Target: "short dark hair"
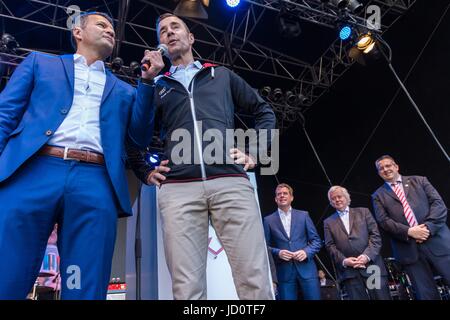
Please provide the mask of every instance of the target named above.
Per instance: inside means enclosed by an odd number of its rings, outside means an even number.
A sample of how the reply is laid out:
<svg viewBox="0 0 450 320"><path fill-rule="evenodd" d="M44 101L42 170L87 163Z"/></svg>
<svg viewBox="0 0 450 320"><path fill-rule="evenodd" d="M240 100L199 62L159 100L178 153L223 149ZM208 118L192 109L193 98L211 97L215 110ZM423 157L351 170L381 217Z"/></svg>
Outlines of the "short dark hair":
<svg viewBox="0 0 450 320"><path fill-rule="evenodd" d="M77 43L75 38L73 35L73 28L79 25L82 29L86 27L87 21L88 16L94 15L98 15L103 17L109 21L113 27L114 29L114 22L112 18L107 14L102 12L92 11L88 12L85 12L75 17L72 25L71 36L71 44L74 49L77 50Z"/></svg>
<svg viewBox="0 0 450 320"><path fill-rule="evenodd" d="M164 13L157 18L156 23L156 27L157 39L159 43L159 33L158 28L161 21L167 18L171 17L175 17L179 19L181 21L185 28L188 33L190 33L190 30L185 21L178 16L172 13Z"/></svg>
<svg viewBox="0 0 450 320"><path fill-rule="evenodd" d="M293 188L289 185L285 183L282 183L278 184L275 190L275 196L276 194L278 189L281 188L286 188L288 189L291 196L293 196Z"/></svg>
<svg viewBox="0 0 450 320"><path fill-rule="evenodd" d="M375 162L376 169L378 170L378 162L382 161L380 160L388 159L392 160L396 165L396 162L394 158L392 156L388 155L382 155L382 156L378 158Z"/></svg>

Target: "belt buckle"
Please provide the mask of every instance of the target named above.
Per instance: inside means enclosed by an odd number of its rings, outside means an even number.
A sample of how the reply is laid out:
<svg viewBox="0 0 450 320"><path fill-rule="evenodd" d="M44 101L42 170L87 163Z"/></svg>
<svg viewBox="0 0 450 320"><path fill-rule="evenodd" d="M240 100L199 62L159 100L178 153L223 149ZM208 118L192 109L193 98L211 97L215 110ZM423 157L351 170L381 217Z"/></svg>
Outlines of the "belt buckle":
<svg viewBox="0 0 450 320"><path fill-rule="evenodd" d="M79 159L73 158L68 157L68 155L69 147L65 146L67 147L64 147L64 151L63 160L69 160L80 161Z"/></svg>

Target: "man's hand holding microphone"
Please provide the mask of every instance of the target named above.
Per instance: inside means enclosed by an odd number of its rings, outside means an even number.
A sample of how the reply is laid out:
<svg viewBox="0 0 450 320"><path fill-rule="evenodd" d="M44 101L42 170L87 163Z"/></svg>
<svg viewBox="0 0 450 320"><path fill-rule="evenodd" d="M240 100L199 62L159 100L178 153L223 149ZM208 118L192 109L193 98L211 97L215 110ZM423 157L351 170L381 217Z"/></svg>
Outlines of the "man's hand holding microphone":
<svg viewBox="0 0 450 320"><path fill-rule="evenodd" d="M145 50L143 59L141 61L142 78L148 80L153 80L160 72L163 68L165 64L164 64L162 56L167 54L167 46L161 43L155 51Z"/></svg>

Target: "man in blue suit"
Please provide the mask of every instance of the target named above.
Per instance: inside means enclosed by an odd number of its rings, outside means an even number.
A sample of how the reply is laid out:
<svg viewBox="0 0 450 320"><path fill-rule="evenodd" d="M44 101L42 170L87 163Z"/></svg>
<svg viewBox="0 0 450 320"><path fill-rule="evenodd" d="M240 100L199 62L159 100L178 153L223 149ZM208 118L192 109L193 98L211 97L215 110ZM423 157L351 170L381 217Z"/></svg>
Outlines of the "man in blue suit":
<svg viewBox="0 0 450 320"><path fill-rule="evenodd" d="M439 293L436 287L433 271L441 276L447 285L450 285L450 231L446 223L447 219L447 208L438 192L430 183L426 177L416 176L402 176L399 172L399 167L391 156L385 155L375 161L378 173L385 183L372 194L375 216L380 226L391 238L393 253L398 262L403 266L410 279L417 298L421 300L440 299Z"/></svg>
<svg viewBox="0 0 450 320"><path fill-rule="evenodd" d="M59 225L58 245L61 259L62 299L105 299L110 275L118 214L131 215L131 210L124 166L125 158L124 144L126 140L141 147L149 145L153 112L149 102L153 94L153 87L146 83L154 77L162 62L160 53L146 51L144 60L154 59L155 65L143 74L137 90L116 78L105 66L103 61L111 54L115 43L115 35L111 18L103 13L89 12L78 17L71 33L77 49L74 55L52 56L32 52L18 67L0 96L0 258L0 299L24 299L37 278L47 241L55 222Z"/></svg>
<svg viewBox="0 0 450 320"><path fill-rule="evenodd" d="M314 258L315 254L320 250L322 243L315 227L308 213L304 211L292 209L291 204L293 200L293 190L289 185L282 183L277 186L275 193L275 201L278 206L278 210L264 218L264 225L266 240L267 244L270 248L274 258L277 271L279 299L284 300L296 300L298 296L298 291L300 287L304 300L320 300L320 287L318 279L318 274Z"/></svg>

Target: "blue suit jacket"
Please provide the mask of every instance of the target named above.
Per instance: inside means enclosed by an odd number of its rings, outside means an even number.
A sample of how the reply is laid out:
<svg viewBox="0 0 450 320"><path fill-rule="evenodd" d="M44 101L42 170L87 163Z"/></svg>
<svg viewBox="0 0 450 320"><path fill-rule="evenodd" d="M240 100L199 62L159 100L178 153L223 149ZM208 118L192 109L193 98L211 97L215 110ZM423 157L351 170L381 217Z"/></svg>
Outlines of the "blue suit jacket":
<svg viewBox="0 0 450 320"><path fill-rule="evenodd" d="M31 53L16 69L5 89L0 93L0 183L8 178L46 143L64 120L72 105L74 93L74 68L73 55L55 56L36 53ZM100 110L100 127L102 143L107 170L122 210L127 215L131 215L131 209L125 170L126 155L124 145L126 139L140 147L144 148L150 144L153 121L153 110L150 102L153 96L153 87L145 84L140 83L137 91L133 87L118 79L108 70Z"/></svg>
<svg viewBox="0 0 450 320"><path fill-rule="evenodd" d="M307 212L298 210L292 209L291 215L291 222L290 239L287 235L282 224L278 210L264 218L264 226L266 241L272 252L276 266L278 279L281 282L295 279L299 274L303 279L318 278L317 269L314 260L314 255L321 249L322 242L312 221ZM292 260L290 261L285 261L279 258L279 251L285 249L293 252L302 249L306 252L308 258L301 262Z"/></svg>
<svg viewBox="0 0 450 320"><path fill-rule="evenodd" d="M426 224L430 232L430 237L420 245L425 246L436 256L450 255L450 231L446 223L447 217L447 208L439 194L426 177L416 176L402 176L402 180L405 194L407 200L416 217L418 224ZM372 198L375 216L381 228L385 230L391 237L392 248L394 256L400 263L407 264L416 262L419 256L417 242L413 239L408 237L408 233L409 225L404 215L403 206L398 198L389 186L385 183L372 194Z"/></svg>

